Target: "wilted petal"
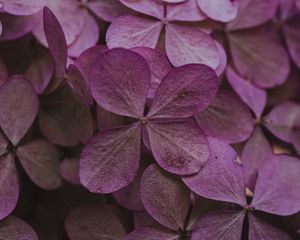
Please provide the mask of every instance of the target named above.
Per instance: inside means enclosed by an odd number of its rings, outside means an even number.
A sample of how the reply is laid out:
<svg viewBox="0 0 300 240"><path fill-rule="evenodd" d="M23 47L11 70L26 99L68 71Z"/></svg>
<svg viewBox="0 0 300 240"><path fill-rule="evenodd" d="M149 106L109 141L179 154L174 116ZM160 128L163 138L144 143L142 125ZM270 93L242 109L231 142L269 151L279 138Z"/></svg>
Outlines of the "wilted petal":
<svg viewBox="0 0 300 240"><path fill-rule="evenodd" d="M191 240L197 240L201 239L210 240L240 240L242 236L242 232L245 213L242 211L217 211L205 215L197 222L192 233L192 237Z"/></svg>
<svg viewBox="0 0 300 240"><path fill-rule="evenodd" d="M8 216L14 209L16 206L18 200L19 192L19 185L16 167L14 157L10 154L8 154L8 155L0 157L0 220ZM2 222L0 221L0 238L1 236L1 224Z"/></svg>
<svg viewBox="0 0 300 240"><path fill-rule="evenodd" d="M246 205L245 186L242 166L238 164L236 159L237 157L236 152L229 145L224 143L219 140L213 138L209 138L210 147L211 151L211 155L207 163L196 175L183 177L183 180L188 187L193 191L203 197L220 201L232 202L238 204L242 206Z"/></svg>
<svg viewBox="0 0 300 240"><path fill-rule="evenodd" d="M92 192L101 193L108 193L116 191L126 186L132 182L136 175L139 167L140 158L141 128L139 124L133 124L135 125L126 126L101 132L95 135L89 142L82 151L80 161L80 175L81 183Z"/></svg>
<svg viewBox="0 0 300 240"><path fill-rule="evenodd" d="M193 116L207 107L213 100L219 88L219 80L215 72L210 67L200 64L191 64L176 68L170 71L162 81L154 97L151 107L147 116L150 118L181 118Z"/></svg>
<svg viewBox="0 0 300 240"><path fill-rule="evenodd" d="M108 208L103 207L94 205L96 206L89 206L81 207L71 211L67 217L65 223L65 227L70 240L93 240L108 239L117 240L121 239L125 236L126 232L125 228L115 214Z"/></svg>
<svg viewBox="0 0 300 240"><path fill-rule="evenodd" d="M123 49L113 49L99 55L97 64L91 70L89 82L90 84L92 94L94 98L99 105L107 110L117 114L138 118L143 116L148 91L150 84L150 71L146 60L138 54L129 50Z"/></svg>
<svg viewBox="0 0 300 240"><path fill-rule="evenodd" d="M147 211L153 218L164 226L168 228L176 231L180 229L184 229L185 221L188 213L190 201L190 192L183 183L180 178L165 172L161 169L157 165L153 164L146 169L142 177L141 182L141 198L145 208Z"/></svg>
<svg viewBox="0 0 300 240"><path fill-rule="evenodd" d="M252 202L252 206L256 209L262 211L278 215L284 216L291 215L298 212L300 209L300 177L299 173L300 165L299 159L284 155L278 155L269 157L264 161L259 170L255 188L254 195Z"/></svg>
<svg viewBox="0 0 300 240"><path fill-rule="evenodd" d="M22 220L13 216L9 216L9 217L0 222L0 237L1 239L10 240L38 240L38 238L36 234L30 225L29 225Z"/></svg>
<svg viewBox="0 0 300 240"><path fill-rule="evenodd" d="M107 46L110 48L120 47L125 48L129 48L141 46L155 48L157 44L161 31L163 27L162 22L158 21L149 20L144 18L128 15L126 16L122 16L115 19L110 25L108 29L106 34L106 38Z"/></svg>
<svg viewBox="0 0 300 240"><path fill-rule="evenodd" d="M234 64L240 75L261 88L271 88L283 84L287 79L289 72L289 59L287 54L275 34L270 32L264 28L254 29L248 31L229 33L228 37L229 37L230 48Z"/></svg>
<svg viewBox="0 0 300 240"><path fill-rule="evenodd" d="M38 12L39 11L45 6L46 2L46 0L1 0L0 3L0 9L3 10L8 13L15 15L31 15Z"/></svg>
<svg viewBox="0 0 300 240"><path fill-rule="evenodd" d="M166 228L140 228L142 229L137 229L126 235L123 239L124 240L135 240L139 239L148 240L175 240L179 239L180 235L178 233L171 231Z"/></svg>
<svg viewBox="0 0 300 240"><path fill-rule="evenodd" d="M74 158L67 158L63 159L60 165L60 173L63 179L66 180L66 181L76 185L80 185L79 170L79 160Z"/></svg>
<svg viewBox="0 0 300 240"><path fill-rule="evenodd" d="M36 116L38 111L39 103L38 98L33 88L27 80L23 76L19 75L15 75L9 79L6 83L1 86L0 91L0 125L5 134L15 146L26 133L31 126Z"/></svg>
<svg viewBox="0 0 300 240"><path fill-rule="evenodd" d="M47 190L56 189L60 187L62 183L59 172L59 161L62 154L55 146L42 139L38 139L25 144L17 149L17 155L24 169L32 181L38 186L42 188Z"/></svg>
<svg viewBox="0 0 300 240"><path fill-rule="evenodd" d="M241 142L249 138L254 128L254 120L249 109L247 107L236 95L228 91L220 90L213 101L209 107L200 113L195 116L196 120L198 124L205 133L210 136L220 139L225 142L230 143L236 143Z"/></svg>
<svg viewBox="0 0 300 240"><path fill-rule="evenodd" d="M267 94L265 90L260 89L254 85L250 82L240 76L229 66L228 65L226 73L229 82L234 90L240 97L252 110L255 114L257 118L260 118L264 109L266 105L267 98Z"/></svg>
<svg viewBox="0 0 300 240"><path fill-rule="evenodd" d="M201 63L209 66L213 68L217 68L220 62L219 59L219 55L217 47L213 39L206 33L198 28L189 26L183 26L172 24L166 24L166 52L169 59L171 63L175 66L180 66L185 64L194 63Z"/></svg>

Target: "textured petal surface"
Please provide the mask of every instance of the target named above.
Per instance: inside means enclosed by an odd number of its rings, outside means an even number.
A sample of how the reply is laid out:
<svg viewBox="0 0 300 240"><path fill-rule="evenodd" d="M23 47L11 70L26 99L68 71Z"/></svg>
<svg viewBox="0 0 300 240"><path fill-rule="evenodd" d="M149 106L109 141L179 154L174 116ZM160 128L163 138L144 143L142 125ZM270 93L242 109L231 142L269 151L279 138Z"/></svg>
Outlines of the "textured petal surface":
<svg viewBox="0 0 300 240"><path fill-rule="evenodd" d="M38 98L33 88L27 80L23 76L19 75L15 75L9 79L6 83L1 86L0 91L0 125L5 134L15 146L26 133L31 126L36 116L38 111L39 103Z"/></svg>
<svg viewBox="0 0 300 240"><path fill-rule="evenodd" d="M55 146L42 139L38 139L30 142L22 146L17 149L17 156L26 172L32 181L38 186L44 189L49 190L56 189L60 187L62 183L59 172L59 161L62 154Z"/></svg>
<svg viewBox="0 0 300 240"><path fill-rule="evenodd" d="M254 120L249 109L247 107L236 95L224 90L220 90L213 101L209 107L200 113L195 116L196 120L198 124L205 133L210 136L220 139L225 142L230 143L236 143L241 142L247 139L251 134L254 128Z"/></svg>
<svg viewBox="0 0 300 240"><path fill-rule="evenodd" d="M198 4L201 10L209 17L215 20L223 22L227 22L232 20L237 16L239 7L239 0L213 0L215 1L207 0L198 0Z"/></svg>
<svg viewBox="0 0 300 240"><path fill-rule="evenodd" d="M153 164L146 169L142 177L141 184L141 198L145 208L150 215L156 220L163 225L168 228L176 231L179 229L184 229L185 221L188 213L190 201L190 192L183 183L180 178L172 175L163 171L157 165Z"/></svg>
<svg viewBox="0 0 300 240"><path fill-rule="evenodd" d="M189 26L181 26L173 24L166 24L166 52L169 59L171 63L175 66L180 66L185 64L194 63L200 63L205 64L213 68L217 68L220 62L219 60L219 56L217 47L213 39L206 33L202 31L198 28Z"/></svg>
<svg viewBox="0 0 300 240"><path fill-rule="evenodd" d="M26 223L22 220L18 218L11 216L0 222L0 237L1 239L10 240L38 240L38 238L36 234L32 228Z"/></svg>
<svg viewBox="0 0 300 240"><path fill-rule="evenodd" d="M211 151L211 155L208 162L196 175L184 177L183 180L188 187L193 191L203 197L220 201L232 202L238 204L242 206L246 205L245 190L245 186L242 166L239 165L236 160L237 156L234 150L229 145L224 143L219 140L213 138L209 138L210 147Z"/></svg>
<svg viewBox="0 0 300 240"><path fill-rule="evenodd" d="M80 175L81 183L92 192L103 193L109 193L120 189L126 186L132 182L136 175L138 170L140 158L141 130L139 123L132 125L105 131L99 133L92 138L82 151L80 161Z"/></svg>
<svg viewBox="0 0 300 240"><path fill-rule="evenodd" d="M14 15L31 15L38 12L39 11L45 6L47 0L2 0L0 8L6 12L7 12Z"/></svg>
<svg viewBox="0 0 300 240"><path fill-rule="evenodd" d="M65 222L65 227L70 240L98 240L102 239L117 240L123 239L126 233L125 228L117 217L110 209L95 205L96 206L87 206L78 208L71 211L67 218Z"/></svg>
<svg viewBox="0 0 300 240"><path fill-rule="evenodd" d="M19 194L19 185L16 167L14 157L10 154L6 155L8 156L4 156L0 157L0 220L1 220L9 215L15 208L18 200ZM0 224L0 238L1 236L1 222Z"/></svg>
<svg viewBox="0 0 300 240"><path fill-rule="evenodd" d="M210 152L206 137L200 128L196 124L185 121L178 122L166 122L156 123L150 122L146 125L150 141L151 149L155 159L160 166L167 171L177 174L182 175L192 174L198 172L203 165L205 165L208 160Z"/></svg>
<svg viewBox="0 0 300 240"><path fill-rule="evenodd" d="M242 232L244 219L245 214L241 211L219 211L210 213L203 216L196 224L196 226L192 233L192 237L191 240L205 239L206 240L240 240L242 236Z"/></svg>
<svg viewBox="0 0 300 240"><path fill-rule="evenodd" d="M262 29L254 29L250 31L237 32L228 34L229 40L230 48L234 64L239 73L248 80L263 88L268 88L283 84L287 79L289 72L289 59L285 50L281 45L276 36L268 31L268 30L264 28Z"/></svg>
<svg viewBox="0 0 300 240"><path fill-rule="evenodd" d="M135 240L139 239L148 240L175 240L179 239L179 234L176 234L176 232L173 232L165 228L140 228L142 229L137 229L130 233L126 235L124 239L122 240Z"/></svg>
<svg viewBox="0 0 300 240"><path fill-rule="evenodd" d="M281 155L273 156L266 159L259 170L255 188L254 195L252 202L253 207L258 210L282 216L291 215L299 211L300 209L300 174L299 176L300 163L298 159L289 156Z"/></svg>
<svg viewBox="0 0 300 240"><path fill-rule="evenodd" d="M106 42L108 47L111 48L120 47L125 48L129 48L141 46L155 48L157 44L163 26L160 21L156 21L150 20L144 18L128 15L119 17L112 22L107 31L106 36Z"/></svg>
<svg viewBox="0 0 300 240"><path fill-rule="evenodd" d="M267 98L267 94L264 90L260 89L254 85L250 82L240 76L229 66L226 72L227 78L233 89L240 97L252 110L255 114L257 118L260 118L266 105Z"/></svg>
<svg viewBox="0 0 300 240"><path fill-rule="evenodd" d="M146 60L138 54L129 50L123 49L115 49L102 53L98 56L99 61L92 70L90 82L91 92L94 98L99 105L107 110L117 114L138 118L143 116L148 90L150 86L150 71Z"/></svg>

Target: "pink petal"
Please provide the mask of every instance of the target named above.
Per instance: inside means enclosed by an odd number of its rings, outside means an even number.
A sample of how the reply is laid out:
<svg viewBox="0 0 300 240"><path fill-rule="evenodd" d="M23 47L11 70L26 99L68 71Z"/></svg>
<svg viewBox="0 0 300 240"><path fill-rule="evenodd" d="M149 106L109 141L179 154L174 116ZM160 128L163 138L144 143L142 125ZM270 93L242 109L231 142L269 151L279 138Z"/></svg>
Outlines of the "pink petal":
<svg viewBox="0 0 300 240"><path fill-rule="evenodd" d="M143 57L136 53L125 49L112 49L114 50L107 51L99 55L97 64L91 71L89 80L92 94L94 98L99 105L107 110L117 114L138 118L143 116L148 91L150 84L150 71L147 63Z"/></svg>
<svg viewBox="0 0 300 240"><path fill-rule="evenodd" d="M38 240L38 238L36 234L30 225L29 225L22 220L13 216L10 216L4 220L0 222L0 235L1 239L10 240Z"/></svg>
<svg viewBox="0 0 300 240"><path fill-rule="evenodd" d="M217 212L210 213L205 215L198 221L197 226L193 231L191 240L205 239L206 240L240 240L242 236L242 232L245 213L242 211L215 211Z"/></svg>
<svg viewBox="0 0 300 240"><path fill-rule="evenodd" d="M219 80L212 68L201 64L190 64L175 68L166 75L159 87L154 97L151 107L147 116L150 118L179 118L190 117L198 113L208 107L217 93L219 86Z"/></svg>
<svg viewBox="0 0 300 240"><path fill-rule="evenodd" d="M227 143L236 143L241 142L249 138L254 128L254 120L250 111L244 103L234 94L228 91L224 90L220 90L213 101L209 107L200 113L195 116L197 123L206 134L210 136L215 137Z"/></svg>
<svg viewBox="0 0 300 240"><path fill-rule="evenodd" d="M261 166L259 170L255 188L254 195L252 202L252 205L255 209L273 214L284 216L291 215L298 212L300 209L300 174L299 176L300 163L298 159L289 156L281 155L272 156L265 160Z"/></svg>
<svg viewBox="0 0 300 240"><path fill-rule="evenodd" d="M3 219L9 215L15 208L18 200L19 192L19 185L16 167L15 164L14 156L10 154L8 154L8 155L0 157L0 220ZM1 235L1 223L3 222L0 222L0 237Z"/></svg>
<svg viewBox="0 0 300 240"><path fill-rule="evenodd" d="M140 158L141 129L139 124L133 124L135 125L126 126L109 130L96 134L89 142L82 151L80 161L80 179L82 184L92 192L99 193L110 193L118 190L130 184L136 176L138 170Z"/></svg>
<svg viewBox="0 0 300 240"><path fill-rule="evenodd" d="M213 68L217 68L220 62L219 59L219 55L217 47L213 39L206 33L197 28L188 26L183 26L172 24L166 24L166 52L169 59L171 63L175 66L180 66L185 64L194 63L199 63L207 65ZM197 39L197 41L194 40Z"/></svg>
<svg viewBox="0 0 300 240"><path fill-rule="evenodd" d="M0 59L0 88L1 86L8 78L8 71L5 64L1 58ZM1 37L1 33L0 35Z"/></svg>
<svg viewBox="0 0 300 240"><path fill-rule="evenodd" d="M167 228L177 231L179 229L184 229L185 221L188 213L190 201L190 192L185 186L182 182L181 179L163 171L157 165L153 164L146 169L142 177L141 182L141 198L145 208L150 215L157 221Z"/></svg>
<svg viewBox="0 0 300 240"><path fill-rule="evenodd" d="M110 25L107 31L106 36L106 43L109 48L117 48L115 47L129 48L141 46L155 48L157 44L159 37L163 27L163 25L160 21L156 21L150 20L144 18L128 15L126 16L122 16L115 19Z"/></svg>
<svg viewBox="0 0 300 240"><path fill-rule="evenodd" d="M125 240L135 240L139 239L148 240L175 240L179 239L180 235L175 232L169 230L165 228L140 228L142 229L137 229L130 233L125 236L126 237L122 239Z"/></svg>
<svg viewBox="0 0 300 240"><path fill-rule="evenodd" d="M39 106L38 98L34 90L30 84L23 76L19 75L15 75L2 85L0 89L0 125L5 134L15 146L26 133L31 126L37 114Z"/></svg>
<svg viewBox="0 0 300 240"><path fill-rule="evenodd" d="M200 8L206 15L214 20L224 22L228 22L232 20L237 17L239 6L239 0L213 0L215 1L207 0L198 0L198 4Z"/></svg>
<svg viewBox="0 0 300 240"><path fill-rule="evenodd" d="M17 155L24 169L32 181L38 186L44 189L49 190L56 189L60 187L62 183L59 172L59 161L62 154L55 146L42 139L38 139L25 144L17 149Z"/></svg>
<svg viewBox="0 0 300 240"><path fill-rule="evenodd" d="M211 155L207 163L196 175L183 177L184 183L193 191L199 195L203 197L220 201L230 202L238 204L242 206L247 205L245 194L245 185L244 180L243 171L242 167L238 164L236 159L237 157L236 153L233 148L230 147L230 145L224 143L219 140L213 138L209 138L210 147L211 151Z"/></svg>
<svg viewBox="0 0 300 240"><path fill-rule="evenodd" d="M231 33L228 35L229 37L230 48L234 64L240 74L249 81L262 88L271 88L283 84L287 79L290 70L289 63L289 59L287 53L278 40L278 37L268 31L268 30L264 28L262 29L255 29L247 31Z"/></svg>
<svg viewBox="0 0 300 240"><path fill-rule="evenodd" d="M46 2L46 0L37 0L39 1L33 0L2 0L0 3L0 8L6 12L15 15L31 15L38 12L39 11L45 6Z"/></svg>
<svg viewBox="0 0 300 240"><path fill-rule="evenodd" d="M200 128L194 123L186 121L180 121L176 122L149 122L146 126L149 136L151 149L155 159L160 166L167 171L175 174L184 175L197 173L206 163L208 160L210 152L206 137Z"/></svg>
<svg viewBox="0 0 300 240"><path fill-rule="evenodd" d="M252 109L255 114L257 118L260 118L266 105L267 97L267 92L257 87L253 84L240 76L229 66L228 65L226 72L226 74L227 78L233 89L248 106Z"/></svg>
<svg viewBox="0 0 300 240"><path fill-rule="evenodd" d="M70 240L80 240L87 239L85 240L116 239L121 239L125 236L126 232L125 228L117 217L109 208L105 208L98 205L90 206L81 207L71 211L67 217L65 221L65 227Z"/></svg>

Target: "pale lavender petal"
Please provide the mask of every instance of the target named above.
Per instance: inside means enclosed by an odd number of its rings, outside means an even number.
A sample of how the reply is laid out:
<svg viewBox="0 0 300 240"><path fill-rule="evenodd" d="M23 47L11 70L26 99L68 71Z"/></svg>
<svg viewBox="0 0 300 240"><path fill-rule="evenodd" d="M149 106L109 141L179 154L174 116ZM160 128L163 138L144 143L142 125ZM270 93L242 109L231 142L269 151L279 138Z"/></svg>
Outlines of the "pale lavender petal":
<svg viewBox="0 0 300 240"><path fill-rule="evenodd" d="M213 100L219 88L219 79L213 69L205 65L199 64L189 64L174 69L169 72L161 82L155 95L147 117L152 118L181 118L190 117L204 110Z"/></svg>
<svg viewBox="0 0 300 240"><path fill-rule="evenodd" d="M179 239L180 235L177 233L166 228L140 228L142 229L137 229L126 235L123 239L124 240L135 240L139 239L148 240L175 240Z"/></svg>
<svg viewBox="0 0 300 240"><path fill-rule="evenodd" d="M128 15L122 16L115 19L110 25L107 31L106 36L106 43L109 48L117 48L115 47L129 48L141 46L155 48L157 44L159 37L163 27L163 25L160 21L156 21L150 20L144 18Z"/></svg>
<svg viewBox="0 0 300 240"><path fill-rule="evenodd" d="M300 174L299 176L300 163L298 159L285 155L278 155L269 157L264 161L259 170L255 188L253 200L251 205L257 210L258 210L282 216L292 215L300 210Z"/></svg>
<svg viewBox="0 0 300 240"><path fill-rule="evenodd" d="M33 88L29 82L23 76L19 75L15 75L2 85L0 89L0 125L5 134L15 146L27 132L31 126L36 117L38 111L39 105L38 98Z"/></svg>
<svg viewBox="0 0 300 240"><path fill-rule="evenodd" d="M257 118L260 118L263 112L266 105L267 99L267 92L257 87L249 81L245 79L240 76L234 71L232 67L228 66L226 70L226 74L227 78L233 89L240 97L252 110L255 114Z"/></svg>
<svg viewBox="0 0 300 240"><path fill-rule="evenodd" d="M8 13L15 15L31 15L38 12L39 11L45 6L46 2L46 0L1 0L0 3L0 9L3 10Z"/></svg>
<svg viewBox="0 0 300 240"><path fill-rule="evenodd" d="M158 165L154 164L146 169L142 177L141 182L141 198L145 208L147 211L153 218L164 226L168 228L176 231L180 229L184 229L185 221L189 210L190 198L190 192L183 183L180 178L167 173L160 169Z"/></svg>
<svg viewBox="0 0 300 240"><path fill-rule="evenodd" d="M209 138L209 142L211 151L211 154L207 164L195 175L183 177L183 180L188 187L193 191L199 195L203 197L220 201L232 202L241 205L239 206L244 206L247 204L246 200L245 191L245 187L243 171L242 167L237 161L237 157L236 153L233 148L230 147L230 145L224 143L219 140L213 138Z"/></svg>
<svg viewBox="0 0 300 240"><path fill-rule="evenodd" d="M220 63L218 50L216 45L213 39L206 33L198 28L189 26L182 26L168 23L166 26L166 52L169 59L171 63L175 66L180 66L185 64L194 63L199 63L207 65L213 68L217 68ZM197 39L197 41L194 40Z"/></svg>
<svg viewBox="0 0 300 240"><path fill-rule="evenodd" d="M66 181L76 185L80 185L79 170L79 160L74 158L67 158L63 159L60 165L60 173L63 179L66 180Z"/></svg>
<svg viewBox="0 0 300 240"><path fill-rule="evenodd" d="M206 137L200 128L194 123L186 121L179 121L177 122L149 122L146 126L150 141L151 149L155 159L162 168L169 172L181 175L193 174L198 172L208 160L210 152Z"/></svg>
<svg viewBox="0 0 300 240"><path fill-rule="evenodd" d="M80 179L82 184L92 192L99 193L110 193L118 190L130 184L135 177L138 171L140 159L141 129L140 124L135 124L133 125L125 126L101 132L97 134L90 140L81 153L80 162Z"/></svg>
<svg viewBox="0 0 300 240"><path fill-rule="evenodd" d="M138 118L142 117L144 114L144 110L148 91L150 84L150 71L146 60L138 54L132 51L124 49L113 49L103 53L98 56L98 61L94 68L91 69L90 78L89 80L92 94L94 98L99 105L107 110L117 114Z"/></svg>

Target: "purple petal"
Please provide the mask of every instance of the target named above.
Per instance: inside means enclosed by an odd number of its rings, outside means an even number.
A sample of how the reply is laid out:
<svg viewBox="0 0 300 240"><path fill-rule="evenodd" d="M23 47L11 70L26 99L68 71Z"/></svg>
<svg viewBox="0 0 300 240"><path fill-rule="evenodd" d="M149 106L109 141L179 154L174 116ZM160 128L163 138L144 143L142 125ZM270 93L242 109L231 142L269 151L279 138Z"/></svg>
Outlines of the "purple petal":
<svg viewBox="0 0 300 240"><path fill-rule="evenodd" d="M38 139L30 142L22 146L17 149L17 155L24 169L32 181L38 186L44 189L49 190L56 189L60 187L62 183L59 172L59 161L62 154L55 146L42 139Z"/></svg>
<svg viewBox="0 0 300 240"><path fill-rule="evenodd" d="M172 67L166 56L157 50L145 47L136 47L131 49L133 51L138 53L143 57L144 57L148 64L150 69L151 75L151 84L150 88L148 92L148 98L153 98L162 80L166 75L166 74L172 70Z"/></svg>
<svg viewBox="0 0 300 240"><path fill-rule="evenodd" d="M226 22L228 22L232 20L237 17L239 6L239 0L219 0L215 1L207 0L198 0L198 4L201 10L209 17L217 21Z"/></svg>
<svg viewBox="0 0 300 240"><path fill-rule="evenodd" d="M280 12L280 19L284 21L293 16L297 14L298 12L298 10L296 6L295 0L279 0Z"/></svg>
<svg viewBox="0 0 300 240"><path fill-rule="evenodd" d="M134 218L134 223L135 229L138 229L148 227L154 228L161 227L160 223L159 223L151 217L151 215L145 211L141 211L139 212L134 212L133 216Z"/></svg>
<svg viewBox="0 0 300 240"><path fill-rule="evenodd" d="M181 3L186 1L188 0L161 0L161 1L169 3Z"/></svg>
<svg viewBox="0 0 300 240"><path fill-rule="evenodd" d="M81 207L71 211L67 217L65 221L65 227L70 240L81 240L85 239L88 240L111 239L121 239L125 236L126 232L125 228L117 217L110 209L94 205L96 206L89 206Z"/></svg>
<svg viewBox="0 0 300 240"><path fill-rule="evenodd" d="M171 63L175 66L180 66L185 64L194 63L199 63L207 65L213 68L217 68L220 62L219 59L219 55L217 47L213 39L206 33L202 31L198 28L189 26L183 26L172 24L166 24L166 52L169 59ZM197 39L197 41L194 40Z"/></svg>
<svg viewBox="0 0 300 240"><path fill-rule="evenodd" d="M185 221L188 213L190 201L190 192L185 186L179 177L176 177L170 174L165 172L157 166L158 165L153 164L146 169L142 177L141 182L141 198L145 208L150 215L157 221L167 228L177 231L179 229L184 229Z"/></svg>
<svg viewBox="0 0 300 240"><path fill-rule="evenodd" d="M219 80L215 72L209 66L198 64L190 64L173 69L164 78L159 86L152 103L151 107L147 116L150 118L183 118L193 116L208 107L208 106L213 100L219 88Z"/></svg>
<svg viewBox="0 0 300 240"><path fill-rule="evenodd" d="M148 240L175 240L179 239L180 235L175 232L169 230L165 228L140 228L142 229L137 229L130 233L125 236L126 237L122 239L125 240L135 240L139 239Z"/></svg>
<svg viewBox="0 0 300 240"><path fill-rule="evenodd" d="M155 159L160 166L167 171L175 174L184 175L197 173L208 160L210 152L206 137L200 128L194 123L186 121L179 121L177 122L149 122L146 126L149 136L151 149Z"/></svg>
<svg viewBox="0 0 300 240"><path fill-rule="evenodd" d="M273 18L276 12L278 5L278 0L263 0L265 1L257 0L240 0L240 4L239 8L238 15L235 19L228 24L227 27L230 30L236 30L254 27L262 24Z"/></svg>
<svg viewBox="0 0 300 240"><path fill-rule="evenodd" d="M50 141L56 144L67 146L75 146L83 142L83 143L87 142L93 133L93 120L90 111L82 102L68 87L64 87L53 93L47 95L42 98L41 108L39 114L39 122L41 130L44 136Z"/></svg>
<svg viewBox="0 0 300 240"><path fill-rule="evenodd" d="M8 143L6 139L0 130L0 156L2 156L4 154L8 152L7 145L8 147Z"/></svg>
<svg viewBox="0 0 300 240"><path fill-rule="evenodd" d="M31 126L37 114L39 106L38 98L34 90L28 81L23 76L19 75L15 75L9 79L6 83L1 86L0 91L0 125L5 134L15 146L26 133Z"/></svg>
<svg viewBox="0 0 300 240"><path fill-rule="evenodd" d="M141 132L141 128L139 124L134 124L134 125L117 128L98 133L92 138L82 151L80 161L80 179L82 184L92 192L101 193L108 193L116 191L130 184L136 176L139 166L140 156Z"/></svg>
<svg viewBox="0 0 300 240"><path fill-rule="evenodd" d="M36 234L30 225L29 225L22 220L13 216L10 216L4 220L0 222L0 235L1 239L10 240L38 240L38 238Z"/></svg>
<svg viewBox="0 0 300 240"><path fill-rule="evenodd" d="M197 225L193 231L191 240L196 240L200 239L211 240L240 240L242 236L243 225L245 214L243 211L218 211L216 212L209 213L203 216L197 223Z"/></svg>
<svg viewBox="0 0 300 240"><path fill-rule="evenodd" d="M5 64L1 58L0 59L0 86L6 82L8 78L8 71ZM1 37L1 33L0 35Z"/></svg>
<svg viewBox="0 0 300 240"><path fill-rule="evenodd" d="M157 44L159 37L163 27L162 22L158 21L149 20L144 18L128 15L126 16L122 16L115 19L110 25L107 31L106 36L106 40L108 48L117 48L115 47L129 48L141 46L155 48Z"/></svg>
<svg viewBox="0 0 300 240"><path fill-rule="evenodd" d="M195 116L196 120L198 124L205 133L210 136L215 137L225 142L230 143L236 143L241 142L249 138L254 128L254 120L249 109L247 107L236 95L228 91L224 90L220 90L213 101L209 107L200 113Z"/></svg>
<svg viewBox="0 0 300 240"><path fill-rule="evenodd" d="M19 185L16 167L15 164L14 155L13 157L10 153L8 155L0 157L0 220L5 218L6 217L15 209L18 199L19 193ZM1 224L2 222L0 221L0 237L1 235Z"/></svg>
<svg viewBox="0 0 300 240"><path fill-rule="evenodd" d="M81 185L79 175L79 160L74 158L67 158L63 159L60 165L60 173L63 179L75 185Z"/></svg>
<svg viewBox="0 0 300 240"><path fill-rule="evenodd" d="M125 124L125 117L118 115L115 114L108 111L97 105L97 121L100 131L106 130L111 128L120 126Z"/></svg>
<svg viewBox="0 0 300 240"><path fill-rule="evenodd" d="M183 177L183 180L188 187L193 191L203 197L220 201L232 202L243 206L247 204L245 194L245 186L242 166L239 165L236 160L237 156L235 151L229 145L222 142L218 140L213 138L209 138L210 147L211 151L211 155L207 163L196 175Z"/></svg>
<svg viewBox="0 0 300 240"><path fill-rule="evenodd" d="M284 216L291 215L299 211L300 209L300 177L299 173L300 165L299 159L288 156L282 155L278 155L269 157L264 161L259 170L255 188L254 195L252 202L252 205L255 209L273 214Z"/></svg>
<svg viewBox="0 0 300 240"><path fill-rule="evenodd" d="M249 81L262 88L270 88L284 83L287 79L289 72L289 59L287 53L278 40L278 37L265 28L260 28L258 29L253 29L248 31L229 33L229 38L230 48L234 64L240 74Z"/></svg>
<svg viewBox="0 0 300 240"><path fill-rule="evenodd" d="M291 134L291 140L297 152L300 153L300 113L298 113L297 117L296 117L294 122L293 127L290 134ZM0 151L1 154L1 150ZM1 149L1 146L0 148Z"/></svg>
<svg viewBox="0 0 300 240"><path fill-rule="evenodd" d="M215 41L215 43L217 47L219 55L219 58L220 62L218 66L215 70L217 75L220 76L221 76L226 68L227 64L227 54L223 46L217 41Z"/></svg>
<svg viewBox="0 0 300 240"><path fill-rule="evenodd" d="M251 213L247 216L249 216L249 240L272 240L276 239L285 240L292 240L292 239L289 235L275 227L261 220L254 215L254 214Z"/></svg>
<svg viewBox="0 0 300 240"><path fill-rule="evenodd" d="M242 163L243 163L245 176L246 184L253 192L254 190L257 176L258 170L263 161L264 160L269 156L273 155L272 149L269 143L263 133L260 127L258 126L252 134L252 135L247 142L243 149L241 157Z"/></svg>
<svg viewBox="0 0 300 240"><path fill-rule="evenodd" d="M147 63L143 57L136 53L125 49L114 49L105 52L98 57L98 62L91 71L90 76L91 76L90 83L91 91L94 98L99 105L107 110L117 114L138 118L143 116L148 91L150 84L150 71Z"/></svg>
<svg viewBox="0 0 300 240"><path fill-rule="evenodd" d="M267 98L267 94L266 91L262 90L263 89L258 88L250 82L240 76L229 66L228 65L226 72L227 78L229 82L234 90L247 105L252 109L255 114L257 118L260 118L264 109L266 105Z"/></svg>
<svg viewBox="0 0 300 240"><path fill-rule="evenodd" d="M54 61L55 69L55 74L60 78L64 78L67 61L67 45L64 33L62 28L58 20L54 14L49 8L45 7L43 11L43 15L44 27L45 34L49 48L51 54Z"/></svg>
<svg viewBox="0 0 300 240"><path fill-rule="evenodd" d="M0 8L6 12L15 15L31 15L38 12L39 11L45 6L46 2L46 0L41 0L35 1L37 0L2 0Z"/></svg>

